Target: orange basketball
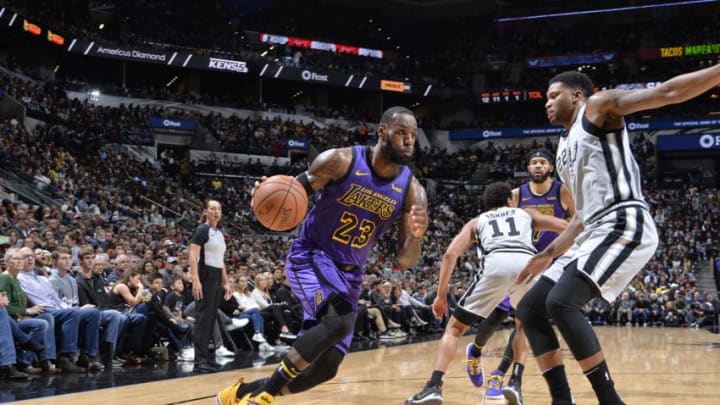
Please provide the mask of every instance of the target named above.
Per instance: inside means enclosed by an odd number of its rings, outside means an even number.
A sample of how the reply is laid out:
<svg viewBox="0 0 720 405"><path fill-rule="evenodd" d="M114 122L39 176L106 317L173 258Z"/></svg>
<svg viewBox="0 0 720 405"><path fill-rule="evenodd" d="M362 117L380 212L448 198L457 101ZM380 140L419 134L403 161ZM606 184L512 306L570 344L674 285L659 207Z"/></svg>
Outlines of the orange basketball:
<svg viewBox="0 0 720 405"><path fill-rule="evenodd" d="M267 228L276 231L287 231L296 227L306 215L308 206L308 196L303 186L294 177L283 175L276 175L268 178L255 190L252 201L252 208L258 221Z"/></svg>

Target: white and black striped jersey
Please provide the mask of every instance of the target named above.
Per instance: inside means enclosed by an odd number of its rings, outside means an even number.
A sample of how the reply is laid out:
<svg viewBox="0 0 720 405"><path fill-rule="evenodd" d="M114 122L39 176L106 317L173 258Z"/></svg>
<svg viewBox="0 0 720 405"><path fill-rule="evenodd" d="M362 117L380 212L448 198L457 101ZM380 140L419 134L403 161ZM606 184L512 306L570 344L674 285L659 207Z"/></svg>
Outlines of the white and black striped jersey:
<svg viewBox="0 0 720 405"><path fill-rule="evenodd" d="M577 213L586 225L591 223L617 208L629 205L641 205L647 209L641 190L641 179L638 166L632 154L626 128L608 131L597 127L585 118L585 106L582 106L571 128L561 136L558 146L555 166L559 176L569 189L575 202Z"/></svg>
<svg viewBox="0 0 720 405"><path fill-rule="evenodd" d="M502 207L495 210L488 211L479 215L476 230L476 234L478 253L480 258L495 251L520 251L534 254L536 250L532 242L533 237L532 218L527 212L520 208Z"/></svg>

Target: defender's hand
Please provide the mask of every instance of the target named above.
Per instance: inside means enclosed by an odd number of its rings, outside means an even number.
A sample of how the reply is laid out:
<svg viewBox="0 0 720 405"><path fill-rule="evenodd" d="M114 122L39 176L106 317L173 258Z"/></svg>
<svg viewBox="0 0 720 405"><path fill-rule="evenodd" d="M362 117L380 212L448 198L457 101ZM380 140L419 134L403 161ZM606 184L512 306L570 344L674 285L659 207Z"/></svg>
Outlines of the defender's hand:
<svg viewBox="0 0 720 405"><path fill-rule="evenodd" d="M525 267L520 273L517 278L516 284L529 283L533 280L535 276L542 273L551 263L553 258L549 255L539 253L534 256L530 260Z"/></svg>

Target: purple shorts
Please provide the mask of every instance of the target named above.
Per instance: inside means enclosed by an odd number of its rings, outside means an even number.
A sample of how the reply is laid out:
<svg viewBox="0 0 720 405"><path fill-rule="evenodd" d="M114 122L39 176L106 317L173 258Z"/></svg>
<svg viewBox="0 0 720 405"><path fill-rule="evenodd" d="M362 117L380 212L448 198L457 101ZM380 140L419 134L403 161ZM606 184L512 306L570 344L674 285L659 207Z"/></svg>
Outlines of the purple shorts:
<svg viewBox="0 0 720 405"><path fill-rule="evenodd" d="M514 310L511 304L510 297L506 296L503 301L499 304L497 308L507 312L509 313L513 311L515 311Z"/></svg>
<svg viewBox="0 0 720 405"><path fill-rule="evenodd" d="M300 334L317 324L322 316L326 311L331 296L344 300L352 306L353 314L357 316L358 303L364 270L358 267L351 271L344 271L339 269L326 253L320 250L303 247L294 242L286 260L286 274L293 292L299 299L303 306L304 312L304 317ZM340 351L347 354L353 337L352 332L334 345Z"/></svg>

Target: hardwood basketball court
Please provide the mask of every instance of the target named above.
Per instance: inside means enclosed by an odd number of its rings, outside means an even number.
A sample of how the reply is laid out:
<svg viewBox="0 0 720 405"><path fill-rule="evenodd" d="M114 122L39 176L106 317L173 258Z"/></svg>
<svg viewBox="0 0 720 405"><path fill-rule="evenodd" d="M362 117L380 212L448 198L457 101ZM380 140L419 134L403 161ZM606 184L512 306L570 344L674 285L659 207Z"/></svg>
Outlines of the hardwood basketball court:
<svg viewBox="0 0 720 405"><path fill-rule="evenodd" d="M720 336L700 330L652 328L596 327L620 393L628 404L676 405L681 404L720 404ZM290 397L277 399L275 404L358 405L403 404L405 399L418 391L430 376L438 341L431 341L353 353L348 356L335 379L308 392ZM214 395L220 389L232 383L241 375L249 380L268 375L275 367L267 365L261 368L237 370L59 396L39 398L17 404L92 405L214 404ZM445 378L444 396L445 404L472 405L501 405L504 401L484 401L482 389L474 388L467 379L464 369L464 347L473 337L467 336L462 339L455 359ZM549 397L546 386L532 357L526 367L523 383L525 405L549 404ZM569 352L565 351L567 371L574 397L578 405L597 404L589 384L571 357ZM495 334L488 344L483 364L486 374L493 370L502 354L509 331L505 330Z"/></svg>

